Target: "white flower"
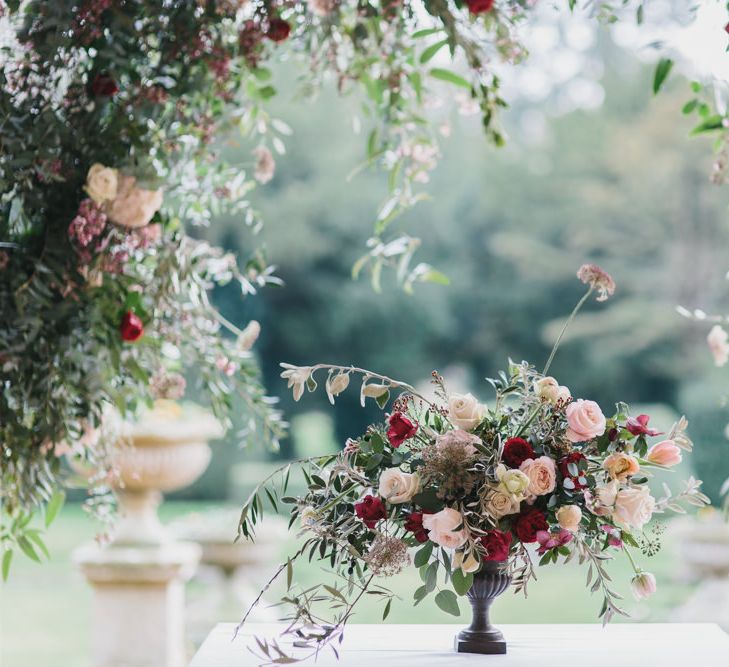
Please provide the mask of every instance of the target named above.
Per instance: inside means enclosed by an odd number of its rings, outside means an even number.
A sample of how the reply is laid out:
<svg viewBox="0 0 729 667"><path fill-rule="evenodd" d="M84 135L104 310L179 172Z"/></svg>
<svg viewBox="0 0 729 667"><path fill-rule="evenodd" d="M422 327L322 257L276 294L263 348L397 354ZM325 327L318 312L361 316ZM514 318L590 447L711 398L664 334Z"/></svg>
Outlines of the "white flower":
<svg viewBox="0 0 729 667"><path fill-rule="evenodd" d="M521 470L513 469L507 469L505 465L499 464L495 470L499 484L498 488L504 493L509 495L516 500L524 497L530 484L530 477Z"/></svg>
<svg viewBox="0 0 729 667"><path fill-rule="evenodd" d="M481 405L472 394L468 393L464 395L460 394L452 394L449 399L448 407L450 420L456 427L467 431L475 428L482 420L485 414L486 410L485 406Z"/></svg>
<svg viewBox="0 0 729 667"><path fill-rule="evenodd" d="M274 177L276 165L275 161L271 152L266 146L257 146L252 152L256 158L256 164L254 174L255 179L262 184L269 182Z"/></svg>
<svg viewBox="0 0 729 667"><path fill-rule="evenodd" d="M490 489L487 496L485 508L488 514L495 519L499 519L504 516L517 513L520 509L520 501L516 499L509 493L503 492L500 488Z"/></svg>
<svg viewBox="0 0 729 667"><path fill-rule="evenodd" d="M292 388L294 401L299 401L304 392L304 389L312 371L311 367L300 367L289 364L283 363L280 366L285 369L281 374L282 378L287 379L288 383L288 388Z"/></svg>
<svg viewBox="0 0 729 667"><path fill-rule="evenodd" d="M391 468L382 472L379 482L379 494L391 504L397 504L410 501L414 495L418 492L420 485L420 477L416 474L405 473L398 468Z"/></svg>
<svg viewBox="0 0 729 667"><path fill-rule="evenodd" d="M349 386L349 374L341 372L333 376L329 374L325 387L327 395L331 404L334 405L334 397L343 392Z"/></svg>
<svg viewBox="0 0 729 667"><path fill-rule="evenodd" d="M640 572L631 580L631 590L636 600L642 600L647 598L656 592L657 588L656 580L654 575L648 572Z"/></svg>
<svg viewBox="0 0 729 667"><path fill-rule="evenodd" d="M707 342L714 359L715 364L718 368L724 366L729 360L729 334L718 324L712 328L707 337Z"/></svg>
<svg viewBox="0 0 729 667"><path fill-rule="evenodd" d="M567 403L571 398L571 394L569 389L565 386L559 385L556 379L550 376L546 376L534 382L534 390L537 396L552 404L557 404L558 402Z"/></svg>
<svg viewBox="0 0 729 667"><path fill-rule="evenodd" d="M85 189L87 193L96 203L100 204L113 199L117 196L118 180L118 174L117 170L103 165L99 163L94 163L88 171Z"/></svg>

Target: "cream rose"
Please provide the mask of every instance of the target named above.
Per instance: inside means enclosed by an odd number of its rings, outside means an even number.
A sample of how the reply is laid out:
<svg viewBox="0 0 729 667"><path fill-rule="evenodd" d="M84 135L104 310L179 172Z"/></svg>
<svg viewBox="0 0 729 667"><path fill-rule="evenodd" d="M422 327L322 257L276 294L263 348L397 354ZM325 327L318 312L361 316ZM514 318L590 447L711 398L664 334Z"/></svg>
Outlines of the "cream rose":
<svg viewBox="0 0 729 667"><path fill-rule="evenodd" d="M397 504L409 501L418 492L420 484L419 476L415 474L406 473L397 468L391 468L382 472L379 482L379 494L391 504Z"/></svg>
<svg viewBox="0 0 729 667"><path fill-rule="evenodd" d="M522 499L526 493L530 483L530 479L523 471L514 469L507 469L505 465L499 464L495 470L496 476L499 482L499 489L505 493L510 494L515 498Z"/></svg>
<svg viewBox="0 0 729 667"><path fill-rule="evenodd" d="M518 513L520 509L520 501L510 494L496 488L489 491L486 499L485 508L489 515L496 519L499 519L507 515Z"/></svg>
<svg viewBox="0 0 729 667"><path fill-rule="evenodd" d="M651 496L650 491L645 485L640 487L631 487L618 491L612 516L615 521L627 527L639 530L651 519L656 503L655 499Z"/></svg>
<svg viewBox="0 0 729 667"><path fill-rule="evenodd" d="M119 179L118 191L116 197L107 204L107 214L110 220L116 224L130 228L139 228L148 224L162 203L162 190L147 190L135 187L136 178L122 175Z"/></svg>
<svg viewBox="0 0 729 667"><path fill-rule="evenodd" d="M561 401L565 403L571 399L571 393L567 387L559 385L556 379L550 376L546 376L534 382L534 390L537 396L545 400L550 403L555 404Z"/></svg>
<svg viewBox="0 0 729 667"><path fill-rule="evenodd" d="M582 516L582 512L579 506L575 505L566 505L559 508L556 513L556 517L560 527L571 532L577 532Z"/></svg>
<svg viewBox="0 0 729 667"><path fill-rule="evenodd" d="M529 484L527 488L527 494L534 496L546 495L554 490L556 483L556 467L554 461L550 458L546 456L542 456L535 459L526 459L520 466L520 470L529 478Z"/></svg>
<svg viewBox="0 0 729 667"><path fill-rule="evenodd" d="M460 567L464 573L469 573L476 572L480 566L480 561L471 552L464 560L464 553L461 551L456 551L453 556L453 569Z"/></svg>
<svg viewBox="0 0 729 667"><path fill-rule="evenodd" d="M96 203L101 204L107 201L112 200L117 196L118 184L118 170L108 167L96 162L90 168L87 174L85 189L87 193Z"/></svg>
<svg viewBox="0 0 729 667"><path fill-rule="evenodd" d="M593 401L580 399L569 404L566 409L566 413L568 424L566 435L571 442L579 442L588 441L603 434L606 428L606 420L598 404Z"/></svg>
<svg viewBox="0 0 729 667"><path fill-rule="evenodd" d="M429 531L429 539L439 545L445 548L460 548L467 540L467 535L465 529L459 528L463 523L463 516L457 510L450 508L446 508L435 514L424 514L422 522L424 528Z"/></svg>
<svg viewBox="0 0 729 667"><path fill-rule="evenodd" d="M466 430L466 431L474 429L481 421L485 414L485 406L481 405L470 392L464 395L458 394L452 394L449 399L448 407L450 420L457 428Z"/></svg>
<svg viewBox="0 0 729 667"><path fill-rule="evenodd" d="M638 461L634 457L623 452L617 452L607 456L603 463L603 468L608 471L612 478L620 481L624 481L629 477L639 472L640 468Z"/></svg>
<svg viewBox="0 0 729 667"><path fill-rule="evenodd" d="M619 486L618 481L613 481L605 485L597 488L594 495L589 492L589 490L585 490L585 499L588 509L594 514L600 516L609 516L613 510Z"/></svg>

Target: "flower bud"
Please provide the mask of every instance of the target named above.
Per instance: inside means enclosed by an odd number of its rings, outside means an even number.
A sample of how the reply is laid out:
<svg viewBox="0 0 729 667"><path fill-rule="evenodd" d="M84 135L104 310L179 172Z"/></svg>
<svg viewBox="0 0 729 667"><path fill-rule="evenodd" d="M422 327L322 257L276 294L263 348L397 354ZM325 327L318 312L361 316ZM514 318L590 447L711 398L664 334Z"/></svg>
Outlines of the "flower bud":
<svg viewBox="0 0 729 667"><path fill-rule="evenodd" d="M655 576L653 574L646 572L640 572L631 580L631 590L636 600L641 600L646 599L655 593L657 588Z"/></svg>

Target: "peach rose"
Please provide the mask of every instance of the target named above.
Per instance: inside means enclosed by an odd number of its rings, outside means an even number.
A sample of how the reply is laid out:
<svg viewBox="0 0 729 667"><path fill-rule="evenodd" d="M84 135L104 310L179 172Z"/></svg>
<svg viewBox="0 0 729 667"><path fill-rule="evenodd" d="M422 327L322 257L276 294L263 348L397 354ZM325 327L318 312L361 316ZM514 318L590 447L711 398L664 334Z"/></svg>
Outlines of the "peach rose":
<svg viewBox="0 0 729 667"><path fill-rule="evenodd" d="M579 442L588 441L603 434L606 428L606 420L598 404L589 400L579 399L567 405L566 412L568 424L566 435L571 442Z"/></svg>
<svg viewBox="0 0 729 667"><path fill-rule="evenodd" d="M391 504L397 504L409 501L418 492L420 485L419 475L406 473L397 468L391 468L382 472L379 482L379 494Z"/></svg>
<svg viewBox="0 0 729 667"><path fill-rule="evenodd" d="M615 521L627 527L639 530L651 519L656 503L647 486L642 486L638 487L631 487L618 491L615 501L615 505L612 516Z"/></svg>
<svg viewBox="0 0 729 667"><path fill-rule="evenodd" d="M629 477L639 472L640 466L636 458L623 452L617 452L607 456L603 463L603 468L608 471L612 478L620 481L624 481Z"/></svg>
<svg viewBox="0 0 729 667"><path fill-rule="evenodd" d="M112 222L121 226L131 228L139 228L148 224L162 203L162 190L147 190L135 187L136 179L130 176L120 175L117 196L107 204L107 215Z"/></svg>
<svg viewBox="0 0 729 667"><path fill-rule="evenodd" d="M506 515L518 513L520 509L520 499L516 498L511 494L497 488L489 490L486 500L485 510L495 519L499 519Z"/></svg>
<svg viewBox="0 0 729 667"><path fill-rule="evenodd" d="M614 480L609 483L596 489L594 495L587 489L584 493L587 508L594 514L600 516L608 516L612 513L620 483Z"/></svg>
<svg viewBox="0 0 729 667"><path fill-rule="evenodd" d="M582 516L582 512L579 506L575 505L566 505L559 508L556 513L556 517L560 527L571 532L577 532Z"/></svg>
<svg viewBox="0 0 729 667"><path fill-rule="evenodd" d="M484 416L485 412L485 406L481 405L472 394L468 393L464 395L458 394L451 394L448 405L450 421L458 428L468 431L473 429L480 423Z"/></svg>
<svg viewBox="0 0 729 667"><path fill-rule="evenodd" d="M670 439L666 439L651 447L645 458L652 463L668 467L671 467L678 464L682 461L682 455L679 447Z"/></svg>
<svg viewBox="0 0 729 667"><path fill-rule="evenodd" d="M535 459L527 459L521 464L520 469L529 479L529 484L527 488L527 494L534 496L546 495L554 490L556 483L556 467L554 461L547 456L542 456Z"/></svg>
<svg viewBox="0 0 729 667"><path fill-rule="evenodd" d="M435 514L424 514L422 521L423 527L429 531L429 539L439 545L445 548L460 548L467 540L467 535L465 529L458 529L463 523L463 516L457 510L450 508L446 508Z"/></svg>

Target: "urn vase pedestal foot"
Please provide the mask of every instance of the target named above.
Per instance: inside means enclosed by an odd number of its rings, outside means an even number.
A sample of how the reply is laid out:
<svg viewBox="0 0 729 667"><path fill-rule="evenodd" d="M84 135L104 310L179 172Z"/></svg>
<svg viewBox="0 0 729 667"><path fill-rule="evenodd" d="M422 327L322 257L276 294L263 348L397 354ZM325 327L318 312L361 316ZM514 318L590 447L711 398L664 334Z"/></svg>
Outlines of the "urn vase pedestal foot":
<svg viewBox="0 0 729 667"><path fill-rule="evenodd" d="M481 570L474 576L473 586L467 594L473 613L471 625L457 634L454 641L455 651L461 653L496 654L505 654L507 650L507 645L502 633L491 624L489 614L491 605L494 599L508 588L511 578L501 570L503 563L487 561L482 564Z"/></svg>

